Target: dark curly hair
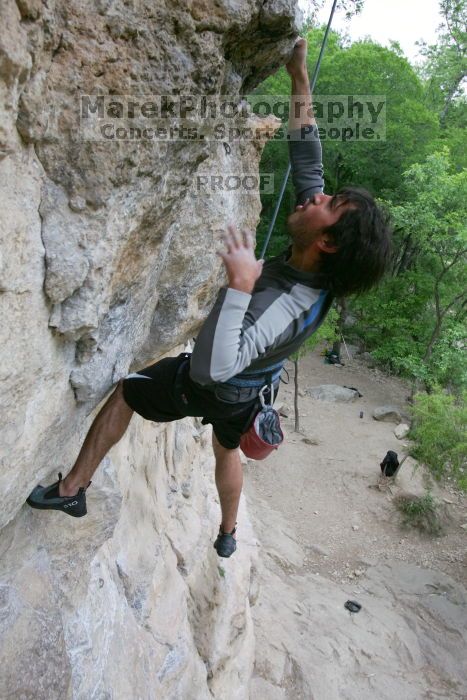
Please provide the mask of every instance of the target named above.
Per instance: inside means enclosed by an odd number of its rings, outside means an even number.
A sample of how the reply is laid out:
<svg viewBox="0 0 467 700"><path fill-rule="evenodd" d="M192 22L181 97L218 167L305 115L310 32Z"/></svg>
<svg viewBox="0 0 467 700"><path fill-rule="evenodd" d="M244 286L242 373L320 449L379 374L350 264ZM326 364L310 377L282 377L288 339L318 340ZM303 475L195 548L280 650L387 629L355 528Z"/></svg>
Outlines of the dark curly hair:
<svg viewBox="0 0 467 700"><path fill-rule="evenodd" d="M337 296L344 296L363 293L377 284L387 269L390 261L392 230L388 213L377 204L371 194L366 189L355 187L344 187L332 198L340 203L349 203L354 205L342 214L337 222L324 230L332 237L338 251L331 254L321 254L321 271L329 275L331 291Z"/></svg>

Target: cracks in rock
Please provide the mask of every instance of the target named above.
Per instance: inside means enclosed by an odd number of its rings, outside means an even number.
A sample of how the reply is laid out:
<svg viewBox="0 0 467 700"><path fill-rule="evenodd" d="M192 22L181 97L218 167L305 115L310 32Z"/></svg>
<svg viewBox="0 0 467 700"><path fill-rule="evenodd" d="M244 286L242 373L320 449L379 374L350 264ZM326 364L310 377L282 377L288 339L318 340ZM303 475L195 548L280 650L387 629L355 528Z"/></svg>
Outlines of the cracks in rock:
<svg viewBox="0 0 467 700"><path fill-rule="evenodd" d="M188 571L187 571L185 559L183 555L179 549L175 545L169 535L165 532L165 536L169 543L177 559L177 569L184 579L188 575Z"/></svg>
<svg viewBox="0 0 467 700"><path fill-rule="evenodd" d="M195 28L196 33L210 32L221 35L225 34L226 27L226 23L217 23L211 19L203 20L196 23Z"/></svg>
<svg viewBox="0 0 467 700"><path fill-rule="evenodd" d="M51 303L48 297L46 290L47 266L46 247L44 233L44 221L43 217L41 213L41 209L43 202L42 196L40 196L39 205L38 203L37 211L40 221L40 236L42 245L43 255L43 283L42 287L45 299L47 300L47 304L50 309ZM36 158L38 158L34 143L33 148Z"/></svg>
<svg viewBox="0 0 467 700"><path fill-rule="evenodd" d="M0 294L12 294L16 296L20 296L24 295L31 294L31 290L30 289L20 290L11 289L0 286Z"/></svg>
<svg viewBox="0 0 467 700"><path fill-rule="evenodd" d="M57 54L60 50L62 48L64 48L62 42L64 35L63 31L60 35L59 40L57 46L53 49L51 54L52 62Z"/></svg>
<svg viewBox="0 0 467 700"><path fill-rule="evenodd" d="M211 692L210 687L210 682L214 675L211 662L207 655L203 651L197 628L197 623L194 617L194 611L197 607L196 601L190 588L188 586L187 605L187 621L193 643L199 657L203 663L206 669L206 684L209 691ZM199 607L198 609L198 616L201 617Z"/></svg>
<svg viewBox="0 0 467 700"><path fill-rule="evenodd" d="M131 609L138 624L143 624L143 604L145 596L141 587L137 587L133 589L132 583L130 578L117 561L116 564L117 572L120 579L122 581L123 591L128 604Z"/></svg>
<svg viewBox="0 0 467 700"><path fill-rule="evenodd" d="M286 697L295 700L301 698L309 700L313 700L314 696L307 682L300 665L284 644L282 644L285 655L285 659L283 676L279 687L285 690L287 694Z"/></svg>
<svg viewBox="0 0 467 700"><path fill-rule="evenodd" d="M33 83L34 79L39 73L43 73L43 91L35 97L40 99L40 105L48 108L47 117L47 126L39 138L29 133L33 121L38 117L37 110L26 109L23 99L23 112L24 128L21 130L20 111L15 125L21 140L27 143L33 143L35 154L45 173L49 175L44 164L37 151L37 147L42 141L55 117L54 106L46 89L50 72L56 56L64 46L65 32L60 29L65 21L58 8L50 8L47 3L40 3L41 7L29 6L29 1L15 0L21 19L21 23L26 25L25 30L27 38L27 44L25 48L30 57L31 65L28 76L24 81L24 87L18 94L18 107L20 107L23 95L27 96L27 89L29 84ZM48 38L43 45L37 46L35 40L30 41L29 24L35 32L36 27L41 26L44 36ZM63 184L59 181L55 184ZM33 103L35 107L37 103ZM51 176L51 180L55 182Z"/></svg>

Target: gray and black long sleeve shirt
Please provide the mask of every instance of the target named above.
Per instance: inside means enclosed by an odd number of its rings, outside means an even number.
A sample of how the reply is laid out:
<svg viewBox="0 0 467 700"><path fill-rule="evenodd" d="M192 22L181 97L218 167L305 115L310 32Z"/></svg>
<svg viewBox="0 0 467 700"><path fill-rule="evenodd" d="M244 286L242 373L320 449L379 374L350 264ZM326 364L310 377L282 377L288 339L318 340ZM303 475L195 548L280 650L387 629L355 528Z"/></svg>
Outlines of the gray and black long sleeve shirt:
<svg viewBox="0 0 467 700"><path fill-rule="evenodd" d="M224 383L248 386L252 382L252 376L259 376L270 370L275 372L274 379L278 377L283 363L322 323L332 303L332 294L328 291L325 274L300 271L288 264L289 250L264 263L263 271L256 283L252 294L225 287L220 290L212 310L200 330L191 359L190 375L192 380L207 387ZM301 131L290 132L289 153L292 169L292 176L298 205L314 194L323 192L323 173L321 144L315 126L314 133L310 132L305 140L295 140Z"/></svg>

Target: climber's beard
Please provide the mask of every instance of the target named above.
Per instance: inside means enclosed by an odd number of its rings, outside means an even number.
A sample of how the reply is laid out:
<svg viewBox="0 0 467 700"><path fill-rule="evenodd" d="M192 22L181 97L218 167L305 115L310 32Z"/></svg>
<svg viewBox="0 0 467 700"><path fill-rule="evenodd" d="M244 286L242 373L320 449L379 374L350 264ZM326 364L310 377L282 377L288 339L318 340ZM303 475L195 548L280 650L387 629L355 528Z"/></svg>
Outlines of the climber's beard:
<svg viewBox="0 0 467 700"><path fill-rule="evenodd" d="M294 246L302 251L311 245L315 239L317 234L310 225L310 222L303 216L304 210L294 211L287 219L286 223L287 231L291 239Z"/></svg>

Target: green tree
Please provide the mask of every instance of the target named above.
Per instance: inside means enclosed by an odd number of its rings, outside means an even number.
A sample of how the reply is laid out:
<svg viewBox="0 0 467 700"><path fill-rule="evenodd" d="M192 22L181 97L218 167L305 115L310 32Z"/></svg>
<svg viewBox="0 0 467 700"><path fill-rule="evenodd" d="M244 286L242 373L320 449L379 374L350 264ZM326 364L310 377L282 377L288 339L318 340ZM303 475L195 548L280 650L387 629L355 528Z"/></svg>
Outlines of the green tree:
<svg viewBox="0 0 467 700"><path fill-rule="evenodd" d="M460 387L464 383L466 369L464 356L459 350L464 327L467 292L466 256L467 252L467 172L453 173L448 150L430 155L423 164L414 164L403 174L399 197L400 203L390 205L396 228L392 276L385 281L378 294L367 295L353 304L360 316L360 331L367 341L375 357L390 369L425 383L429 387L436 382L446 383L450 374L450 383Z"/></svg>
<svg viewBox="0 0 467 700"><path fill-rule="evenodd" d="M438 142L434 150L438 150L441 145L446 144L451 151L453 164L459 172L467 166L467 152L465 134L467 123L466 74L467 70L467 35L466 31L467 15L467 6L464 0L442 0L439 5L443 21L438 29L437 42L433 45L429 45L424 42L420 42L421 54L424 59L419 69L420 74L425 83L425 103L438 116L440 128Z"/></svg>
<svg viewBox="0 0 467 700"><path fill-rule="evenodd" d="M324 141L323 145L327 190L332 192L347 184L355 184L365 187L379 196L389 195L399 187L400 173L413 163L422 159L430 152L432 143L437 134L437 118L423 103L423 84L406 58L393 48L387 49L367 39L341 48L327 55L323 61L318 93L349 96L366 94L371 101L374 96L383 96L386 101L386 139L376 141Z"/></svg>
<svg viewBox="0 0 467 700"><path fill-rule="evenodd" d="M421 68L421 73L427 82L427 96L429 104L437 109L442 127L447 127L449 112L460 103L465 118L465 95L463 91L467 74L467 5L465 0L440 0L440 12L443 20L438 30L437 44L429 45L425 42L420 43L421 53L425 60Z"/></svg>
<svg viewBox="0 0 467 700"><path fill-rule="evenodd" d="M410 436L414 442L411 448L411 454L416 458L428 466L438 480L446 475L452 475L460 489L467 490L466 456L467 452L467 391L459 399L437 388L431 395L417 394L413 409L414 421Z"/></svg>
<svg viewBox="0 0 467 700"><path fill-rule="evenodd" d="M304 18L304 25L302 29L302 33L316 24L317 15L318 11L328 4L328 0L312 0L307 7L303 8ZM344 11L347 20L350 20L352 16L360 13L364 5L364 0L340 0L336 8L339 11Z"/></svg>

